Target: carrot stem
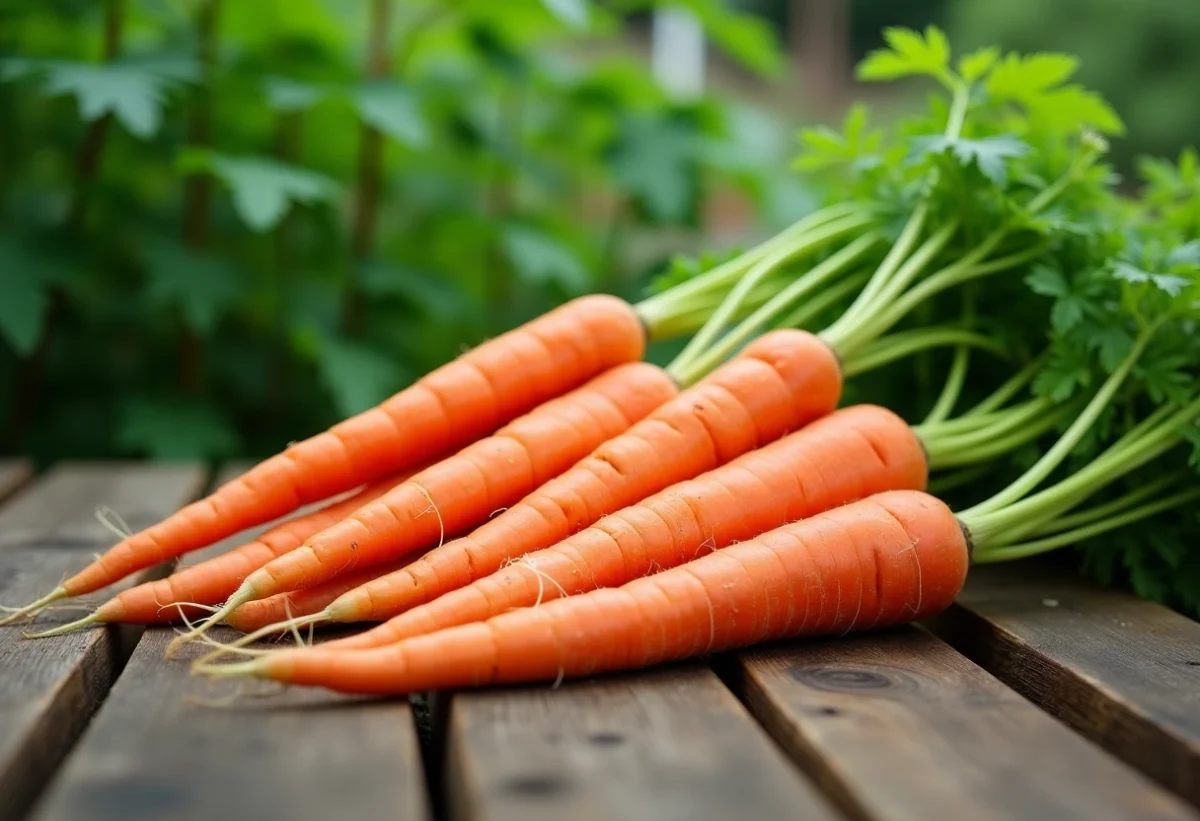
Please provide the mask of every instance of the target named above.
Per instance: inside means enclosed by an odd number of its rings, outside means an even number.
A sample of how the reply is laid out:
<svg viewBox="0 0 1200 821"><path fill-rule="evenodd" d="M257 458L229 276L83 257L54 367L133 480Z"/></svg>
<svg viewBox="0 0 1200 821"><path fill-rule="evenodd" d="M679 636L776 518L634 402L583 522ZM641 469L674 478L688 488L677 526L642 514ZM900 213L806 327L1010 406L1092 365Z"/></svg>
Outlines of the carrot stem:
<svg viewBox="0 0 1200 821"><path fill-rule="evenodd" d="M850 335L872 316L878 315L877 304L887 304L885 295L894 291L893 285L898 281L909 283L918 276L946 247L953 238L959 226L957 221L952 221L926 239L900 267L883 281L873 278L872 283L877 285L877 294L868 302L856 301L846 314L824 331L821 335L836 349L840 349L843 337Z"/></svg>
<svg viewBox="0 0 1200 821"><path fill-rule="evenodd" d="M1086 467L1047 489L997 510L981 511L974 509L962 512L959 517L974 535L976 546L982 549L1001 541L1012 542L1047 526L1051 520L1063 514L1112 482L1171 450L1185 440L1178 428L1193 420L1200 411L1200 397L1182 407L1164 414L1162 408L1150 417L1157 423L1149 426L1144 422L1126 434Z"/></svg>
<svg viewBox="0 0 1200 821"><path fill-rule="evenodd" d="M991 563L1023 558L1047 552L1065 546L1073 545L1084 540L1156 515L1167 510L1193 502L1200 498L1200 488L1191 488L1166 498L1144 504L1118 514L1104 517L1083 526L1067 530L1045 538L978 551L974 559L975 563Z"/></svg>
<svg viewBox="0 0 1200 821"><path fill-rule="evenodd" d="M999 510L1025 497L1057 468L1088 431L1111 402L1113 398L1131 372L1153 335L1152 328L1141 334L1128 354L1060 439L1025 473L1006 488L991 498L965 511L965 515L977 515Z"/></svg>
<svg viewBox="0 0 1200 821"><path fill-rule="evenodd" d="M1068 516L1057 517L1046 524L1032 531L1029 535L1040 537L1078 528L1109 517L1157 496L1181 480L1186 474L1182 472L1175 472L1157 478L1111 501Z"/></svg>
<svg viewBox="0 0 1200 821"><path fill-rule="evenodd" d="M886 336L865 347L855 355L845 359L843 370L845 377L855 376L931 348L950 346L972 347L986 350L998 356L1005 356L1005 350L989 338L981 334L952 326L941 326L899 332L890 336Z"/></svg>
<svg viewBox="0 0 1200 821"><path fill-rule="evenodd" d="M1012 416L959 438L925 441L931 469L938 470L971 465L989 461L1034 441L1051 430L1070 415L1070 409L1066 407L1048 411L1048 405L1028 408L1032 413Z"/></svg>
<svg viewBox="0 0 1200 821"><path fill-rule="evenodd" d="M692 385L720 364L792 302L855 265L880 240L876 232L870 232L851 243L808 271L715 343L699 353L688 347L667 367L667 371L682 385Z"/></svg>
<svg viewBox="0 0 1200 821"><path fill-rule="evenodd" d="M778 328L805 328L815 318L863 286L868 280L868 273L862 270L859 274L843 278L835 284L823 289L820 293L804 301L790 313L776 323Z"/></svg>
<svg viewBox="0 0 1200 821"><path fill-rule="evenodd" d="M673 287L666 292L649 297L634 307L650 329L652 339L658 339L658 328L680 313L690 311L697 301L715 296L722 300L729 289L751 266L774 249L800 240L808 233L838 219L871 210L855 203L843 203L822 209L798 221L783 231L756 246L700 275Z"/></svg>
<svg viewBox="0 0 1200 821"><path fill-rule="evenodd" d="M939 497L948 492L965 486L988 474L995 468L986 462L982 464L977 464L957 470L951 473L932 478L929 480L926 490L931 494Z"/></svg>
<svg viewBox="0 0 1200 821"><path fill-rule="evenodd" d="M670 339L693 333L699 330L721 303L723 295L716 292L701 295L685 309L681 309L679 313L663 319L655 330L658 339ZM778 284L769 281L759 286L751 292L741 306L734 319L740 321L768 302L779 290Z"/></svg>
<svg viewBox="0 0 1200 821"><path fill-rule="evenodd" d="M969 365L970 353L970 347L963 345L956 348L948 376L937 399L929 412L924 419L923 423L936 423L946 420L951 414L961 394L964 384Z"/></svg>
<svg viewBox="0 0 1200 821"><path fill-rule="evenodd" d="M743 275L707 322L678 355L670 367L681 373L691 373L693 368L700 371L701 376L721 361L772 315L765 306L716 343L717 338L729 323L749 292L768 276L795 259L865 228L871 223L872 217L857 215L830 223L804 236L803 240L774 249L755 262ZM871 232L800 277L797 282L804 282L808 289L812 289L840 271L878 241L879 237ZM737 341L731 344L728 340L732 337ZM795 293L790 288L786 293Z"/></svg>
<svg viewBox="0 0 1200 821"><path fill-rule="evenodd" d="M848 326L875 312L882 291L886 290L900 273L925 228L929 213L929 204L927 200L919 203L907 221L896 243L872 276L863 291L838 322ZM955 139L960 135L970 103L969 87L960 83L952 83L953 98L944 135L950 139ZM936 179L936 172L932 172L929 179Z"/></svg>
<svg viewBox="0 0 1200 821"><path fill-rule="evenodd" d="M873 304L879 290L905 262L921 235L928 215L928 204L922 201L913 212L893 247L872 275L864 289L843 315L842 320L848 322L853 321Z"/></svg>
<svg viewBox="0 0 1200 821"><path fill-rule="evenodd" d="M960 415L959 419L963 420L980 417L997 410L1002 407L1028 384L1033 380L1036 374L1040 372L1049 358L1048 349L1034 359L1020 371L1000 386L996 391L967 411Z"/></svg>

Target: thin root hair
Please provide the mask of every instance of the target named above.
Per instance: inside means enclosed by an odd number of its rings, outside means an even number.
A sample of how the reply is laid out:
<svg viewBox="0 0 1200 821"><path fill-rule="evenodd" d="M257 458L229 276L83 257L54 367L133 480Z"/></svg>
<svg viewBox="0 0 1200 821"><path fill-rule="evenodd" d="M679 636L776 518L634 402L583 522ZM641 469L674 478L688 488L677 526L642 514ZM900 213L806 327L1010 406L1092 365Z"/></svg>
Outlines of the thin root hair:
<svg viewBox="0 0 1200 821"><path fill-rule="evenodd" d="M105 505L98 505L93 512L98 522L119 539L123 540L132 537L133 531L118 512Z"/></svg>
<svg viewBox="0 0 1200 821"><path fill-rule="evenodd" d="M439 534L438 545L439 549L444 543L445 539L445 527L443 518L436 504L427 489L418 483L414 483L414 487L426 498L430 507L418 514L420 516L432 511L437 517L439 525Z"/></svg>
<svg viewBox="0 0 1200 821"><path fill-rule="evenodd" d="M543 601L545 589L545 581L549 581L558 591L561 598L569 596L562 585L546 573L535 566L527 554L514 563L533 573L538 581L538 594L536 602L531 606L538 607Z"/></svg>

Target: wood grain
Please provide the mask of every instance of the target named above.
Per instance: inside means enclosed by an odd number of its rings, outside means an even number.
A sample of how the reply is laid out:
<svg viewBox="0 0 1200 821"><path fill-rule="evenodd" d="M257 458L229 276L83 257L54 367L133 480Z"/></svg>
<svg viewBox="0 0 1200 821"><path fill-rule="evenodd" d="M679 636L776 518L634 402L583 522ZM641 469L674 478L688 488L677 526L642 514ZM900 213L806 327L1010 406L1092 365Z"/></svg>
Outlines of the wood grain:
<svg viewBox="0 0 1200 821"><path fill-rule="evenodd" d="M13 460L0 460L0 502L7 498L23 486L33 475L32 467L29 462L19 459Z"/></svg>
<svg viewBox="0 0 1200 821"><path fill-rule="evenodd" d="M193 465L67 465L53 468L31 488L0 508L0 602L23 604L48 591L113 543L114 537L97 522L93 514L98 504L112 507L135 530L156 522L202 491L205 471ZM0 805L0 821L21 816L71 747L120 672L141 632L139 628L99 629L46 640L26 641L20 635L27 625L0 626ZM78 617L79 611L55 610L38 619L39 628Z"/></svg>
<svg viewBox="0 0 1200 821"><path fill-rule="evenodd" d="M936 638L914 627L822 642L810 642L746 653L740 657L738 685L755 715L851 818L878 821L925 821L932 818L1009 820L1043 818L1111 821L1197 819L1189 805L1078 736Z"/></svg>
<svg viewBox="0 0 1200 821"><path fill-rule="evenodd" d="M446 790L451 819L533 821L544 819L648 821L727 821L734 818L828 820L837 817L811 785L791 765L711 671L698 666L659 669L634 676L618 676L545 687L454 694L450 702Z"/></svg>
<svg viewBox="0 0 1200 821"><path fill-rule="evenodd" d="M190 674L186 660L197 653L185 651L176 662L164 660L165 648L175 633L166 626L148 629L121 677L33 817L42 820L135 821L151 819L211 821L218 818L316 820L346 818L410 820L428 818L424 779L411 711L407 703L345 698L314 690L286 691L252 683L241 692L232 683L217 687ZM251 531L186 559L187 564L237 545L257 534ZM237 635L231 630L213 629L214 639L227 642ZM220 482L238 473L238 467L222 472Z"/></svg>
<svg viewBox="0 0 1200 821"><path fill-rule="evenodd" d="M1161 606L1118 591L1104 590L1051 567L1036 568L1013 566L974 569L958 604L930 625L955 647L1046 710L1193 803L1200 806L1200 624Z"/></svg>

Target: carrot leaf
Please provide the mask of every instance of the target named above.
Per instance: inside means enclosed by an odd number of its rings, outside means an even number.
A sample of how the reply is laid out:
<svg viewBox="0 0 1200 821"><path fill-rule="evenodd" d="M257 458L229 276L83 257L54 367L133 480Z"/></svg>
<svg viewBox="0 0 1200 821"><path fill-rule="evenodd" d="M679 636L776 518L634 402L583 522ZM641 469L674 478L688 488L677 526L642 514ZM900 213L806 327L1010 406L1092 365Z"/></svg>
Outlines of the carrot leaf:
<svg viewBox="0 0 1200 821"><path fill-rule="evenodd" d="M888 47L871 52L858 66L857 75L861 80L891 80L914 75L927 75L944 82L949 82L950 45L944 33L936 27L930 25L923 34L903 28L889 28L884 31L884 37Z"/></svg>

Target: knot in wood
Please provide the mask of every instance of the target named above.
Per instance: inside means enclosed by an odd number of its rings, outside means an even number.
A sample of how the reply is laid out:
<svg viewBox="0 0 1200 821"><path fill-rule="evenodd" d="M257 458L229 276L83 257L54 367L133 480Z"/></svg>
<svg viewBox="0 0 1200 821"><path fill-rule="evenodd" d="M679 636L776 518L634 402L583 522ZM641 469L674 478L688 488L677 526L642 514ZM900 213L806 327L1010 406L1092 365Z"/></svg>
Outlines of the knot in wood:
<svg viewBox="0 0 1200 821"><path fill-rule="evenodd" d="M840 666L794 665L789 672L794 679L802 683L820 690L838 692L887 689L904 685L902 679L898 676L877 668L872 669Z"/></svg>

